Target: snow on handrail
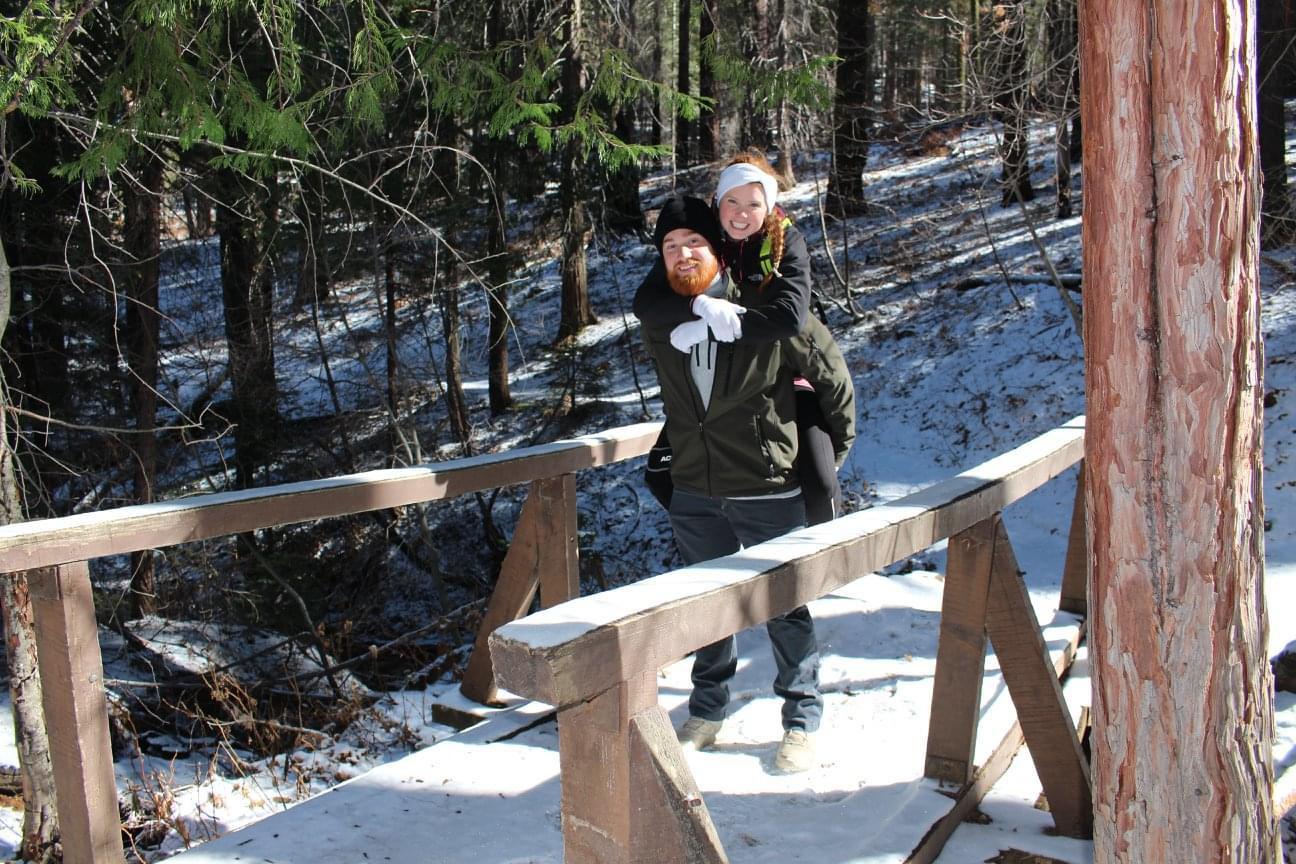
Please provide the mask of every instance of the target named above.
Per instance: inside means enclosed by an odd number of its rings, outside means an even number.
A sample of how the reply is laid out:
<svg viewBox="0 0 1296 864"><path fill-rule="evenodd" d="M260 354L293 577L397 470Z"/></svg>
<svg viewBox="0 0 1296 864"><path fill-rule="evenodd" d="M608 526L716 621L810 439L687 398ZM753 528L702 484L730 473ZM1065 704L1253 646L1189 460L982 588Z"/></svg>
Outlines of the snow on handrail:
<svg viewBox="0 0 1296 864"><path fill-rule="evenodd" d="M454 497L468 493L562 475L643 455L655 440L661 424L654 422L615 428L586 436L496 453L405 468L380 470L245 490L203 494L173 500L0 526L0 572L22 571L255 530Z"/></svg>
<svg viewBox="0 0 1296 864"><path fill-rule="evenodd" d="M497 682L505 690L561 708L590 699L645 670L655 670L696 649L792 609L978 523L1057 476L1083 457L1084 417L1077 417L1021 446L951 478L897 500L785 535L726 557L690 566L597 594L580 597L502 626L489 638Z"/></svg>

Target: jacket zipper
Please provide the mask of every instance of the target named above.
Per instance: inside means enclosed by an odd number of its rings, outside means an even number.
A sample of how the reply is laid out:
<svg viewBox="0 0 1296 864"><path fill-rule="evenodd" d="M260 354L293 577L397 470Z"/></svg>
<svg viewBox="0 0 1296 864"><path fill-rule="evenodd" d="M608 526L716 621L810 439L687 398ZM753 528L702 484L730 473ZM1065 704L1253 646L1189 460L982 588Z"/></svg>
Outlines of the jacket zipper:
<svg viewBox="0 0 1296 864"><path fill-rule="evenodd" d="M692 397L699 437L703 447L707 495L713 497L713 486L710 467L711 463L709 448L704 424L706 409L702 402L690 368L693 361L693 352L683 355L684 373ZM710 336L708 332L707 350L710 355L709 343ZM699 347L695 344L693 351L697 351Z"/></svg>

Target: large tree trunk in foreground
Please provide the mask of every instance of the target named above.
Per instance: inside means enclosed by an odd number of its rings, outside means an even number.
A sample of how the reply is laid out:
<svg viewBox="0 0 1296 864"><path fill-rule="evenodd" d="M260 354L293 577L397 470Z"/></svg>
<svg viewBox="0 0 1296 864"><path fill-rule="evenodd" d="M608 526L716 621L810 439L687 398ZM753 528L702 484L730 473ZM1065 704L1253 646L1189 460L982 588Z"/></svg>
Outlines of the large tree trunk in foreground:
<svg viewBox="0 0 1296 864"><path fill-rule="evenodd" d="M5 650L16 740L23 786L24 824L19 852L26 860L39 860L58 837L59 829L52 764L44 721L41 681L38 670L33 612L26 577L22 574L9 574L0 579L0 608L5 636ZM11 416L7 410L0 410L0 525L24 521L15 455L10 445L13 437L7 425ZM9 319L11 300L10 272L2 242L0 244L0 332ZM0 385L0 408L4 407L6 388Z"/></svg>
<svg viewBox="0 0 1296 864"><path fill-rule="evenodd" d="M1090 587L1093 714L1094 861L1137 864L1277 861L1278 852L1272 789L1273 710L1263 595L1262 426L1258 266L1258 219L1252 14L1243 0L1194 5L1138 0L1086 0L1081 6L1084 126L1088 158L1084 225L1085 343L1088 414L1086 460L1091 560Z"/></svg>

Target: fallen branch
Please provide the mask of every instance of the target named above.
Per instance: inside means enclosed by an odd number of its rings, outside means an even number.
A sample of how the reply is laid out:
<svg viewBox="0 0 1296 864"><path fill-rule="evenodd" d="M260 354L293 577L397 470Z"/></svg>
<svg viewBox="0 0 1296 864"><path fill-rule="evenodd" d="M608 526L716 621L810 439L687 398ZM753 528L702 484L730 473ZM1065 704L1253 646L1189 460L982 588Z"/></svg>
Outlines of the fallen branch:
<svg viewBox="0 0 1296 864"><path fill-rule="evenodd" d="M1003 284L1007 282L1015 284L1032 284L1051 283L1059 285L1068 290L1079 291L1081 287L1081 274L1068 273L1051 276L1042 275L1036 276L1006 274L992 275L977 275L966 277L955 282L947 287L960 292L979 287Z"/></svg>

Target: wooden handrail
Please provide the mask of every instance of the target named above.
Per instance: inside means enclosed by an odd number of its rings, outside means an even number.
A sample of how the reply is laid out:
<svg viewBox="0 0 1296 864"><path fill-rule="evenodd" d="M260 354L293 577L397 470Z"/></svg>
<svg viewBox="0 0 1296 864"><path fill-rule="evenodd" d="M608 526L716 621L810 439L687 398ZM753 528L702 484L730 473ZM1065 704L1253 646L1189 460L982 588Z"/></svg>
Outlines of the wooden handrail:
<svg viewBox="0 0 1296 864"><path fill-rule="evenodd" d="M531 597L539 590L543 604L559 603L578 593L575 472L646 454L659 434L660 423L645 423L564 441L441 463L213 494L0 527L0 573L25 573L32 594L46 725L51 731L51 751L67 861L113 864L122 860L121 834L109 739L107 705L87 561L99 557L161 547L259 529L443 499L492 488L530 482L532 487L520 521L530 539L522 550L511 548L495 591L508 598ZM494 683L487 653L469 664L475 675L463 693L484 702L493 697ZM484 631L525 611L493 596ZM543 529L546 555L532 554Z"/></svg>
<svg viewBox="0 0 1296 864"><path fill-rule="evenodd" d="M720 559L688 567L605 592L586 596L507 624L489 639L498 684L511 692L561 708L589 700L627 680L666 665L696 649L800 606L860 577L928 547L991 516L1079 461L1083 454L1083 418L1076 418L1032 441L961 474L898 500L799 531Z"/></svg>
<svg viewBox="0 0 1296 864"><path fill-rule="evenodd" d="M657 695L658 670L693 650L784 613L944 539L984 524L998 538L991 601L980 627L992 622L1005 650L1004 673L1015 701L1027 693L1033 721L1024 731L1031 745L1048 751L1046 788L1060 799L1055 821L1065 833L1083 833L1088 817L1088 775L1069 720L1045 645L1010 553L999 511L1083 459L1084 429L1081 417L956 477L890 503L780 537L729 556L558 605L500 627L488 639L498 686L557 707L565 864L633 864L650 861L727 864L727 856ZM915 863L932 861L950 827L946 819L937 842L920 844L909 856ZM1051 698L1035 697L1041 679L1052 682ZM983 772L969 790L994 781ZM975 740L975 725L963 724Z"/></svg>
<svg viewBox="0 0 1296 864"><path fill-rule="evenodd" d="M454 497L468 493L549 478L642 455L650 449L662 424L643 423L572 439L481 456L407 468L381 470L240 491L204 494L175 500L0 526L0 572L23 571L273 527Z"/></svg>

